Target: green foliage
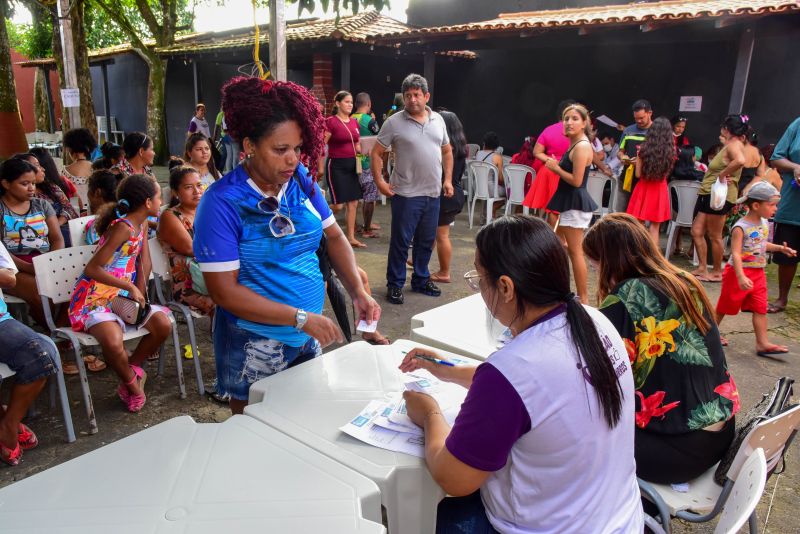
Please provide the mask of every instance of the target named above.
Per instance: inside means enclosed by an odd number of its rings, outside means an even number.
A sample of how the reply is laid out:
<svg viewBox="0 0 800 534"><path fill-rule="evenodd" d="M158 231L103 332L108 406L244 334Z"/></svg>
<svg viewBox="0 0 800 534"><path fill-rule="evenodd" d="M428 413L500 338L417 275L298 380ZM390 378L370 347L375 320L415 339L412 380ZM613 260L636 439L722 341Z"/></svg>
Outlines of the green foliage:
<svg viewBox="0 0 800 534"><path fill-rule="evenodd" d="M632 279L621 286L617 293L617 295L624 304L628 311L633 321L638 323L643 319L650 316L661 317L661 308L659 300L651 288L646 284L638 279Z"/></svg>
<svg viewBox="0 0 800 534"><path fill-rule="evenodd" d="M691 411L687 427L691 430L699 430L706 427L727 419L731 415L730 403L720 399L717 399L701 404L696 407Z"/></svg>
<svg viewBox="0 0 800 534"><path fill-rule="evenodd" d="M668 353L671 359L679 363L689 365L696 365L708 367L713 367L704 339L696 329L688 326L684 321L679 327L672 332L676 347L675 351Z"/></svg>
<svg viewBox="0 0 800 534"><path fill-rule="evenodd" d="M33 59L48 57L52 54L52 24L48 19L39 25L27 24L15 24L10 19L6 19L5 23L9 36L10 46L27 57Z"/></svg>

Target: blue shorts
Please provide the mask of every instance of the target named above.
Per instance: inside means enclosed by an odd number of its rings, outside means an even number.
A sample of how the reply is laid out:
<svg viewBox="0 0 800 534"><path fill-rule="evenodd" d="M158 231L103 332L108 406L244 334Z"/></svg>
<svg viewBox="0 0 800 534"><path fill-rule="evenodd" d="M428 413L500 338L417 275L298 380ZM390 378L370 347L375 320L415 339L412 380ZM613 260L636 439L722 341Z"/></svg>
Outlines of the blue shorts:
<svg viewBox="0 0 800 534"><path fill-rule="evenodd" d="M229 394L232 399L244 401L248 400L249 388L251 384L261 379L314 358L321 355L321 349L316 339L310 338L302 347L292 347L282 342L261 336L236 326L233 318L225 310L218 309L214 316L214 326L213 341L216 361L217 377L217 392L221 395Z"/></svg>
<svg viewBox="0 0 800 534"><path fill-rule="evenodd" d="M18 384L28 384L57 373L59 355L55 345L50 339L43 335L37 333L24 324L14 319L8 319L0 322L0 338L2 342L0 346L0 362L4 363L16 373L14 378Z"/></svg>

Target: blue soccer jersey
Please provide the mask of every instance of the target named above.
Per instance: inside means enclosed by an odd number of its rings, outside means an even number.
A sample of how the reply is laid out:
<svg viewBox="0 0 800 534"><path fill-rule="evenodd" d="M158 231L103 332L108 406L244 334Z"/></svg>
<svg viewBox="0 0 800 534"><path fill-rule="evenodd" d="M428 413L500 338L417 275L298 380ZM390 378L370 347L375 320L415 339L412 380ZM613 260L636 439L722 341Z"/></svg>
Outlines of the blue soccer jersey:
<svg viewBox="0 0 800 534"><path fill-rule="evenodd" d="M203 272L224 272L238 270L238 282L267 299L293 306L315 313L321 313L324 302L324 285L316 254L324 229L336 222L319 187L312 181L304 165L298 165L294 178L285 184L277 196L279 211L293 222L295 230L293 234L278 238L274 237L269 225L274 213L265 213L258 205L266 196L249 177L243 165L239 166L207 189L203 196L195 218L193 247L195 256ZM292 346L301 346L310 338L306 333L296 331L293 327L257 323L240 318L225 310L221 310L234 318L238 327L268 338L277 340ZM309 197L304 191L313 192Z"/></svg>

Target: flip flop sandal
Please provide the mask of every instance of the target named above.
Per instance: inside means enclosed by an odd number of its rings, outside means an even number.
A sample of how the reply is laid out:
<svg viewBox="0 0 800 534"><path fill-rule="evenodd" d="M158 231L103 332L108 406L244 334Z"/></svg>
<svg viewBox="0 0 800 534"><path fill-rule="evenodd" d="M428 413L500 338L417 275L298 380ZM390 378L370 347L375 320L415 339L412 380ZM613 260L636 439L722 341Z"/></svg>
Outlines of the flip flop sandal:
<svg viewBox="0 0 800 534"><path fill-rule="evenodd" d="M789 353L788 349L786 350L773 350L757 351L756 354L761 357L768 357L778 355L785 355Z"/></svg>
<svg viewBox="0 0 800 534"><path fill-rule="evenodd" d="M389 345L391 344L391 340L389 338L383 337L380 339L366 339L362 337L363 340L372 345L382 346L385 345Z"/></svg>
<svg viewBox="0 0 800 534"><path fill-rule="evenodd" d="M364 238L380 238L380 236L377 232L373 231L369 231L367 232L363 232L359 235Z"/></svg>
<svg viewBox="0 0 800 534"><path fill-rule="evenodd" d="M93 355L83 356L83 360L85 364L87 369L92 372L99 372L107 368L106 363L102 360Z"/></svg>
<svg viewBox="0 0 800 534"><path fill-rule="evenodd" d="M64 361L63 358L61 363L62 369L64 375L79 375L79 370L77 366L78 365L71 361Z"/></svg>
<svg viewBox="0 0 800 534"><path fill-rule="evenodd" d="M435 275L431 275L430 278L431 281L439 283L451 283L451 279L445 279Z"/></svg>
<svg viewBox="0 0 800 534"><path fill-rule="evenodd" d="M17 443L15 448L11 449L7 447L0 443L0 461L10 466L15 466L19 464L21 459L22 453L22 449L19 443Z"/></svg>
<svg viewBox="0 0 800 534"><path fill-rule="evenodd" d="M785 310L785 306L777 306L773 304L769 304L767 308L767 313L770 314L779 313L784 311Z"/></svg>
<svg viewBox="0 0 800 534"><path fill-rule="evenodd" d="M38 439L34 432L28 427L24 424L20 423L18 427L18 442L20 447L24 450L29 450L35 448L38 444Z"/></svg>
<svg viewBox="0 0 800 534"><path fill-rule="evenodd" d="M729 344L728 340L725 338L726 337L720 336L720 340L721 344L723 347L727 347Z"/></svg>

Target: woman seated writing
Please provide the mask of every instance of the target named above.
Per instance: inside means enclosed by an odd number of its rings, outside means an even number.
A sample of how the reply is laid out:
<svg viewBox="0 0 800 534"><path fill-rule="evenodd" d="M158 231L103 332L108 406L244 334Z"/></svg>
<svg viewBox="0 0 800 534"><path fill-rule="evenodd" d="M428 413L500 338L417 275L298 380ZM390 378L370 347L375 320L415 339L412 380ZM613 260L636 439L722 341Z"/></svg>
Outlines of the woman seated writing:
<svg viewBox="0 0 800 534"><path fill-rule="evenodd" d="M671 265L663 256L643 225L628 214L614 213L600 219L587 233L583 244L587 257L597 265L599 291L602 302L600 311L609 318L623 338L633 369L636 392L636 413L635 456L638 476L648 481L664 484L681 483L694 479L718 462L729 447L734 437L734 414L739 410L739 395L732 377L728 371L718 329L712 314L713 310L702 286L695 278Z"/></svg>
<svg viewBox="0 0 800 534"><path fill-rule="evenodd" d="M581 305L570 291L569 262L561 242L544 221L532 217L514 216L498 219L482 229L476 239L475 270L464 276L469 284L480 293L493 316L512 331L513 339L478 366L444 366L415 357L432 353L418 348L408 353L399 368L406 373L423 367L440 379L460 384L470 389L451 430L434 398L406 390L407 414L424 429L426 462L434 479L450 497L439 504L437 532L642 532L643 518L633 456L634 400L633 377L622 339L611 324L598 310Z"/></svg>
<svg viewBox="0 0 800 534"><path fill-rule="evenodd" d="M173 168L170 173L170 186L172 198L168 208L161 214L157 234L159 240L170 263L172 280L173 300L187 305L206 315L213 315L214 303L207 293L201 272L194 258L193 246L195 213L205 188L199 173L195 168L186 165Z"/></svg>

